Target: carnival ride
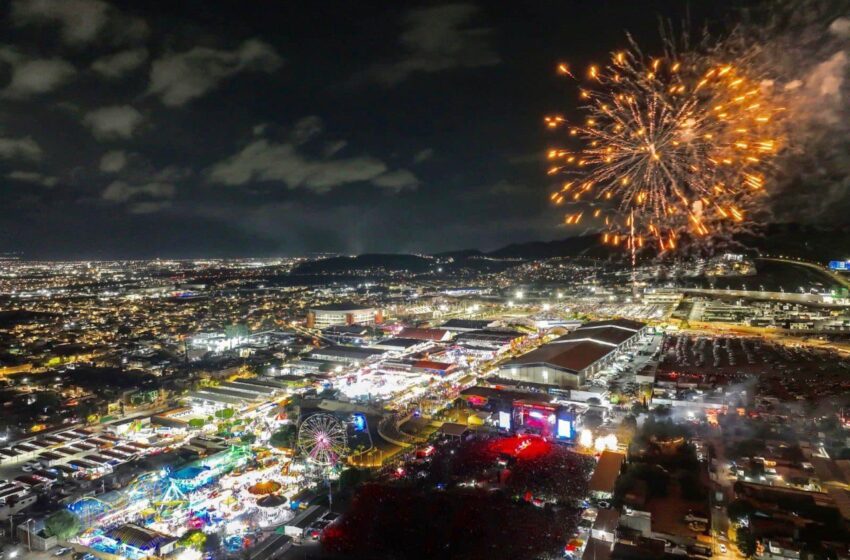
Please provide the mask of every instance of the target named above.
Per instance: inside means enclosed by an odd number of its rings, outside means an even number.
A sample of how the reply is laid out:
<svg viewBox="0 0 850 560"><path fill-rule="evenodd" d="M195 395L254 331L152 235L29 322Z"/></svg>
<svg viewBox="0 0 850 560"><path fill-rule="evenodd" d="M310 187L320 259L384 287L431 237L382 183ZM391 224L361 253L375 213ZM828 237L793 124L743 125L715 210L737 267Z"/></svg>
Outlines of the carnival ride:
<svg viewBox="0 0 850 560"><path fill-rule="evenodd" d="M309 416L302 422L297 434L297 447L305 455L309 462L320 467L328 469L334 467L348 452L347 439L347 429L345 424L334 416L323 413L317 413Z"/></svg>

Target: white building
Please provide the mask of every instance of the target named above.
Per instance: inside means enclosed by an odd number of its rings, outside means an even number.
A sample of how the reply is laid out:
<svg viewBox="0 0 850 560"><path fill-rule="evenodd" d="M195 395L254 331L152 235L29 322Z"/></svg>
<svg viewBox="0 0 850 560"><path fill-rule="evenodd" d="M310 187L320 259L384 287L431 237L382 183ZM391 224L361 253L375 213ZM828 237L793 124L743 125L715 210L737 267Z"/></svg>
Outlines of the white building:
<svg viewBox="0 0 850 560"><path fill-rule="evenodd" d="M381 310L371 307L360 306L352 303L342 303L314 307L309 310L307 316L307 324L308 328L313 328L322 329L333 326L342 325L365 324L380 324L383 320L383 318Z"/></svg>

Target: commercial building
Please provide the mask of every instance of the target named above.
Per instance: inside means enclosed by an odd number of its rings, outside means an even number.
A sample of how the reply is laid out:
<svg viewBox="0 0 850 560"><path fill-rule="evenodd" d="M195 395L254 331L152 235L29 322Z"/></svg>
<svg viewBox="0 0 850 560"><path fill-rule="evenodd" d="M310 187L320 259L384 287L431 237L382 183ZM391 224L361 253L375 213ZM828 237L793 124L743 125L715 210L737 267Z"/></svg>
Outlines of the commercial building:
<svg viewBox="0 0 850 560"><path fill-rule="evenodd" d="M213 410L218 410L226 408L232 408L239 410L271 399L283 392L285 385L271 381L265 381L245 378L227 382L222 382L215 386L204 387L187 395L187 400L190 408L197 408Z"/></svg>
<svg viewBox="0 0 850 560"><path fill-rule="evenodd" d="M395 353L411 353L423 351L434 345L429 341L424 341L416 339L397 337L383 340L372 345L371 348L383 350Z"/></svg>
<svg viewBox="0 0 850 560"><path fill-rule="evenodd" d="M553 386L563 388L577 388L583 385L587 377L598 371L611 362L618 352L631 347L645 330L646 324L630 320L619 319L608 321L600 321L587 323L575 330L535 350L508 362L501 366L498 376L507 380L532 384Z"/></svg>
<svg viewBox="0 0 850 560"><path fill-rule="evenodd" d="M381 310L373 307L362 306L351 303L340 303L314 307L309 310L307 316L307 327L322 329L337 325L372 324L379 324L383 322L383 315Z"/></svg>
<svg viewBox="0 0 850 560"><path fill-rule="evenodd" d="M386 350L374 348L367 348L348 346L330 346L313 350L307 357L314 359L324 360L341 364L360 365L365 362L379 357L385 354Z"/></svg>
<svg viewBox="0 0 850 560"><path fill-rule="evenodd" d="M403 338L407 338L435 342L445 342L451 339L452 333L446 329L420 328L407 327L400 332L398 336Z"/></svg>
<svg viewBox="0 0 850 560"><path fill-rule="evenodd" d="M460 333L454 340L454 344L466 348L470 353L474 353L488 359L508 351L523 341L527 336L520 332L508 329L479 329Z"/></svg>
<svg viewBox="0 0 850 560"><path fill-rule="evenodd" d="M473 331L495 326L498 321L488 320L462 319L451 319L440 326L441 329L456 332L464 332Z"/></svg>
<svg viewBox="0 0 850 560"><path fill-rule="evenodd" d="M355 324L350 325L335 325L322 330L322 337L323 339L332 341L337 344L350 345L366 345L383 335L381 331L375 327L367 325Z"/></svg>
<svg viewBox="0 0 850 560"><path fill-rule="evenodd" d="M108 532L106 536L114 542L114 546L121 556L136 558L142 558L166 556L174 550L177 539L168 535L134 524L125 524Z"/></svg>

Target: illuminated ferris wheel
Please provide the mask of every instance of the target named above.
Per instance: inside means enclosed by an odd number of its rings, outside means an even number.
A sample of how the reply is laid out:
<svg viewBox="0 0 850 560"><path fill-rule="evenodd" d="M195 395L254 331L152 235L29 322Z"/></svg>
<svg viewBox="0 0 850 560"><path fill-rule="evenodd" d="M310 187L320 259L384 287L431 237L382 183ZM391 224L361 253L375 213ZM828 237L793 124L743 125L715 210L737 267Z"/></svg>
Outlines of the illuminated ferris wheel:
<svg viewBox="0 0 850 560"><path fill-rule="evenodd" d="M312 463L325 467L332 467L347 453L347 436L345 424L332 415L321 413L317 413L308 417L302 422L297 435L297 443L298 447Z"/></svg>

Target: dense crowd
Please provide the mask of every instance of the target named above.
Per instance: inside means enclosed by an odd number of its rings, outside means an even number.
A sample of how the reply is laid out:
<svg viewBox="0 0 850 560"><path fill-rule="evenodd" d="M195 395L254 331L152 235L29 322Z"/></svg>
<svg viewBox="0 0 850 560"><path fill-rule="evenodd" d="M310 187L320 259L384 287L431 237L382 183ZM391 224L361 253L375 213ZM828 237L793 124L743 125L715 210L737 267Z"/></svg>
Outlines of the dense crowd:
<svg viewBox="0 0 850 560"><path fill-rule="evenodd" d="M591 458L570 451L567 447L538 438L526 437L478 437L442 445L426 457L420 457L397 469L391 478L359 487L349 512L322 536L326 552L357 558L529 558L552 554L562 549L578 524L580 512L577 502L584 498L594 462Z"/></svg>

